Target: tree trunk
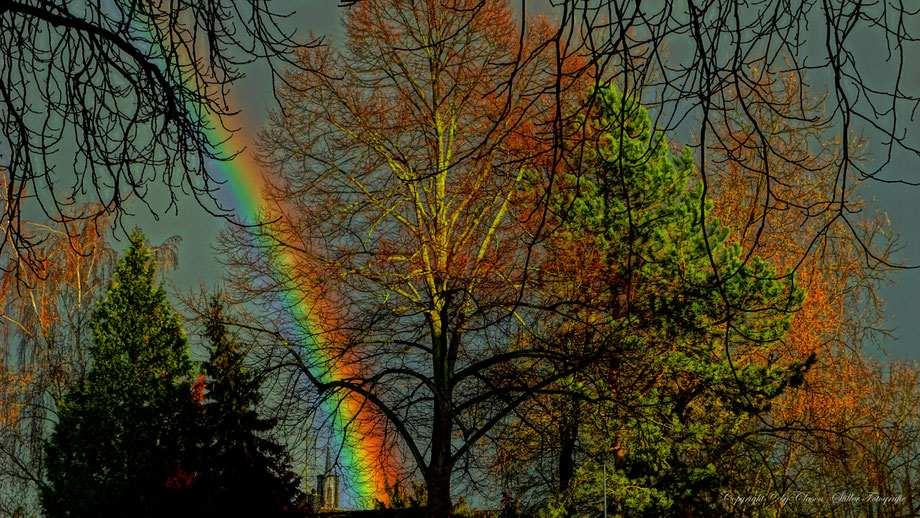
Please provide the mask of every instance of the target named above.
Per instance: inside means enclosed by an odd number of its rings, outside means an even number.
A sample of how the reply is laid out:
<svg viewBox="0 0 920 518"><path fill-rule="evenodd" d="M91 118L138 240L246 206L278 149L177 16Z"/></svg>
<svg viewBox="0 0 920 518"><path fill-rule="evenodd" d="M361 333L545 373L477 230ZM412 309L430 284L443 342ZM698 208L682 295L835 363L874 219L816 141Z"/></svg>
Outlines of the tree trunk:
<svg viewBox="0 0 920 518"><path fill-rule="evenodd" d="M576 416L563 414L560 425L560 449L558 469L559 481L559 490L560 494L565 495L569 492L574 475L575 465L574 456L575 446L578 434L578 428L579 424ZM565 516L575 516L575 512L574 503L567 499L566 502Z"/></svg>
<svg viewBox="0 0 920 518"><path fill-rule="evenodd" d="M434 394L434 408L432 419L431 456L426 475L427 491L427 517L432 518L445 518L449 516L452 509L450 486L453 464L451 459L453 419L451 404L450 374L452 365L449 355L449 346L444 326L447 303L442 303L432 317L432 347Z"/></svg>
<svg viewBox="0 0 920 518"><path fill-rule="evenodd" d="M451 471L451 467L443 464L432 464L429 470L428 483L427 511L426 516L429 518L445 518L451 515L452 505L450 490Z"/></svg>
<svg viewBox="0 0 920 518"><path fill-rule="evenodd" d="M444 401L436 401L433 419L433 429L431 458L426 477L427 489L427 517L432 518L443 518L449 516L452 508L450 485L453 466L451 460L451 421Z"/></svg>

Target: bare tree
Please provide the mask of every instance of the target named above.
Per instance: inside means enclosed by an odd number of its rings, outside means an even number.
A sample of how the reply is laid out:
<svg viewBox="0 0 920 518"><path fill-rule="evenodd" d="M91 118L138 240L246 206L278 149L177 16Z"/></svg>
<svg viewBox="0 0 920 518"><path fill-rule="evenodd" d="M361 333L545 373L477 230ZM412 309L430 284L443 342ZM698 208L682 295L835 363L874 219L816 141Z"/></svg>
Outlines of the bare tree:
<svg viewBox="0 0 920 518"><path fill-rule="evenodd" d="M112 265L112 255L104 235L98 232L92 223L82 222L63 228L57 225L33 225L23 221L25 227L43 240L35 249L47 258L37 265L16 270L15 265L8 265L3 280L0 367L7 376L3 388L4 417L0 422L0 483L3 487L0 503L0 512L11 513L19 506L30 509L37 504L36 490L42 483L43 445L53 418L55 401L69 384L82 379L88 366L89 317L95 306L95 298L104 287Z"/></svg>
<svg viewBox="0 0 920 518"><path fill-rule="evenodd" d="M696 135L698 171L706 191L714 187L718 170L727 166L711 152L743 146L724 132L727 116L733 126L744 125L760 146L762 196L752 209L762 215L771 209L771 195L782 183L771 166L810 168L802 157L771 143L771 128L764 126L764 111L771 111L773 124L792 126L814 122L813 96L809 85L827 85L826 111L821 114L821 139L837 145L830 188L820 202L797 203L795 199L785 199L791 213L853 228L854 243L862 247L868 263L889 264L886 258L875 254L857 231L861 200L852 196L854 184L868 179L917 187L920 177L885 169L896 158L916 160L920 155L911 118L920 101L920 90L903 76L908 63L917 56L916 12L903 4L886 2L805 1L792 3L781 0L756 1L712 0L677 2L600 1L563 0L553 3L560 27L551 41L570 55L582 57L586 72L613 83L624 93L637 95L657 116L654 127L666 133L682 129ZM792 77L790 95L771 99L758 87L783 77ZM832 225L826 224L805 237L804 253L811 253ZM730 154L723 157L743 168L751 166L743 157ZM875 161L864 161L866 141L873 146ZM754 215L755 231L763 227L765 218ZM884 53L885 66L879 66L879 52Z"/></svg>
<svg viewBox="0 0 920 518"><path fill-rule="evenodd" d="M281 17L265 0L237 2L227 0L140 2L88 0L10 0L0 4L0 167L9 175L4 194L7 201L0 222L5 231L0 246L5 253L11 247L24 260L13 265L35 267L40 258L30 252L38 241L23 225L22 215L30 203L52 220L62 222L112 215L116 224L130 198L157 214L150 204L151 190L165 191L171 197L168 210L176 208L178 193L189 193L212 214L230 216L211 195L222 179L212 176L209 161L230 159L234 154L217 151L213 129L222 131L231 110L224 100L229 88L242 76L241 67L258 59L266 59L274 79L276 65L287 62L294 40L279 24Z"/></svg>
<svg viewBox="0 0 920 518"><path fill-rule="evenodd" d="M507 2L373 1L358 2L345 17L346 38L343 50L316 49L300 52L301 66L319 73L291 73L279 94L284 112L275 113L262 141L266 161L281 177L272 191L276 223L253 236L239 235L248 244L258 243L255 262L251 250L230 244L239 268L233 278L249 293L282 295L297 316L302 298L323 298L307 318L316 323L312 338L323 354L304 354L302 338L277 328L288 347L286 361L297 365L324 397L345 392L365 406L427 483L429 514L446 517L451 507L451 480L456 470L477 468L470 449L521 400L547 380L532 382L516 375L554 352L537 347L513 348L515 329L531 317L514 309L528 275L528 239L517 207L532 160L543 159L551 135L553 62L542 54L524 60L536 42L547 38L546 25L537 23L520 30ZM276 315L260 321L280 322Z"/></svg>

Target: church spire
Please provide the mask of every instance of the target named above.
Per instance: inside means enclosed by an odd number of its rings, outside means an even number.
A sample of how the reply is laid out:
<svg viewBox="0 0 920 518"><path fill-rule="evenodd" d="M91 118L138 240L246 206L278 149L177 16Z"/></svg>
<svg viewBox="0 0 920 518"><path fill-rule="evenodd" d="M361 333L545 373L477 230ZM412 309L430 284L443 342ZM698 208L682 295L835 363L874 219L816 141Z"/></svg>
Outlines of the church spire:
<svg viewBox="0 0 920 518"><path fill-rule="evenodd" d="M326 450L326 457L325 468L321 475L317 475L317 487L319 494L320 508L325 509L339 509L339 495L340 489L339 482L339 478L334 472L334 467L331 450L331 445L327 443Z"/></svg>

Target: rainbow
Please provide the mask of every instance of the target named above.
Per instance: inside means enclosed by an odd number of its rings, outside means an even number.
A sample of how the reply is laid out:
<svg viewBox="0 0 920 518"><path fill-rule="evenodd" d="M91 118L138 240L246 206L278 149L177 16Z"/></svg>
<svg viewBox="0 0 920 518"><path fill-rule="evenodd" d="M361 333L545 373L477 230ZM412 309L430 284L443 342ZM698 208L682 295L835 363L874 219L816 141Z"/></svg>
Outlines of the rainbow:
<svg viewBox="0 0 920 518"><path fill-rule="evenodd" d="M327 411L335 415L337 441L342 447L342 454L339 459L347 479L345 484L352 504L364 508L376 499L386 500L385 482L395 480L395 472L380 458L386 448L381 433L369 424L374 419L363 410L364 401L356 396L338 395L327 402ZM214 163L226 181L222 188L241 221L255 222L257 215L269 206L264 198L266 173L258 162L247 152L237 154L232 160ZM301 327L300 338L305 345L304 351L312 365L333 365L319 374L320 381L326 383L332 381L360 377L354 364L331 361L318 337L322 337L321 326L312 319L318 306L327 311L328 305L288 284L284 293L284 306L292 309L294 318ZM208 131L214 142L222 142L219 150L229 156L247 147L247 135L240 129L228 136L218 125L211 124ZM289 278L284 274L296 265L296 258L289 252L275 259L273 266L277 273L274 280ZM272 229L270 224L266 232L261 232L261 245L267 247L276 245L270 237ZM345 430L345 422L358 429Z"/></svg>
<svg viewBox="0 0 920 518"><path fill-rule="evenodd" d="M367 507L376 500L387 501L386 484L397 479L394 451L389 450L375 418L366 408L367 402L353 394L339 393L326 400L326 410L332 418L334 442L341 448L338 463L344 473L345 502L356 508ZM213 150L218 157L233 157L208 164L215 179L225 180L218 192L232 205L239 222L256 223L260 214L270 213L270 220L284 215L271 209L266 197L268 173L250 153L240 151L249 148L255 139L241 129L232 132L225 129L228 125L203 105L188 106L190 113L197 117L211 143L216 143ZM360 366L333 359L322 342L322 328L313 316L317 308L328 311L330 305L286 281L284 285L284 306L290 309L294 320L300 328L298 333L309 365L328 366L313 374L323 383L360 377ZM283 251L281 256L273 259L274 281L291 278L286 273L296 266L297 259L291 252ZM260 234L260 245L266 247L276 246L271 237L276 229L270 223ZM149 23L143 29L153 42L156 37ZM175 77L176 84L183 84L183 77ZM166 53L168 49L158 46L156 50Z"/></svg>

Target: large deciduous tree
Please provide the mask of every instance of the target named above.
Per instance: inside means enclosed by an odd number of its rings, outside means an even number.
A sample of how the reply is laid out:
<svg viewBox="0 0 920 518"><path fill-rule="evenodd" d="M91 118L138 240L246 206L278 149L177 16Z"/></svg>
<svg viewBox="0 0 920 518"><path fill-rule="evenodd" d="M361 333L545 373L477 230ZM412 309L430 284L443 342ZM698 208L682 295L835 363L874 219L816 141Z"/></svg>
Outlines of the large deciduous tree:
<svg viewBox="0 0 920 518"><path fill-rule="evenodd" d="M691 389L684 403L664 402L658 408L695 412L692 402L726 406L726 414L758 413L796 371L770 355L796 299L777 273L749 247L723 246L729 230L711 221L707 198L717 166L707 151L722 114L738 103L737 117L760 131L762 122L750 113L750 97L729 94L728 88L751 83L780 64L783 51L806 33L783 32L808 20L807 11L779 8L775 17L756 16L755 8L736 2L709 2L678 14L670 1L647 17L637 5L616 2L560 3L560 30L516 31L502 2L413 2L361 0L346 14L344 50L316 49L301 52L301 66L319 73L292 73L280 94L283 106L263 138L264 161L280 173L266 217L274 226L240 237L261 246L262 257L237 252L241 284L257 295L268 295L300 318L304 298L328 301L312 308L313 337L323 355L305 356L290 320L276 328L291 358L324 394L349 393L387 422L392 434L426 479L434 512L445 512L451 472L476 443L522 401L598 359L616 343L614 332L588 353L551 347L553 333L535 333L542 308L564 308L536 274L538 252L556 225L546 203L560 189L580 190L586 183L565 184L566 159L565 134L573 121L572 96L588 79L619 84L626 99L645 91L659 116L651 134L676 128L689 112L699 116L701 142L695 168L700 180L695 217L686 217L687 252L700 245L706 257L693 257L692 269L670 256L647 261L647 268L663 280L662 264L671 264L685 284L645 280L635 253L663 236L639 234L631 198L614 167L604 187L570 201L576 211L611 210L623 212L625 223L603 212L584 218L588 225L613 229L616 239L600 231L570 252L585 265L601 267L583 280L609 292L622 287L606 285L611 266L594 245L625 244L622 286L630 319L673 313L675 308L656 306L695 283L711 287L708 301L689 313L724 327L722 349L696 335L692 344L706 343L730 377L718 378L731 388L708 399ZM846 138L826 213L852 223L849 171L859 170ZM846 23L871 22L873 15L824 5L828 34L844 35ZM846 41L829 43L827 67L838 74L853 70L852 61L833 61L834 48L846 50ZM658 387L651 364L636 369L634 386ZM523 186L541 165L549 169L536 195ZM665 42L683 39L672 62L661 53ZM764 289L764 299L744 300L741 291ZM627 202L614 210L605 204L619 192ZM836 112L844 130L850 129L851 113ZM644 321L622 320L621 334ZM589 313L563 315L572 326ZM753 24L737 27L742 15L754 16ZM837 99L853 99L846 88L838 87ZM563 269L570 257L559 253L556 266ZM561 335L599 327L592 322ZM647 297L634 297L637 287L651 290ZM807 69L794 62L793 71L803 77ZM889 100L904 99L898 91Z"/></svg>
<svg viewBox="0 0 920 518"><path fill-rule="evenodd" d="M57 425L46 446L47 484L43 489L42 503L48 516L157 516L170 509L170 491L183 481L180 438L187 423L181 414L189 402L189 379L193 373L185 334L178 315L167 302L164 290L154 284L155 264L140 232L131 235L131 245L117 265L111 286L93 314L91 322L93 344L90 351L94 361L84 381L68 389L59 403Z"/></svg>
<svg viewBox="0 0 920 518"><path fill-rule="evenodd" d="M280 299L299 315L303 298L324 298L306 317L316 323L313 339L323 354L307 355L298 336L284 332L292 356L324 396L347 393L385 421L390 435L427 482L429 513L445 517L451 508L451 478L476 443L530 389L506 376L511 365L536 361L539 351L511 351L507 331L518 325L514 310L527 274L527 238L511 205L521 190L529 163L545 144L538 137L550 100L543 96L550 64L539 58L519 62L546 33L541 25L527 27L522 37L508 3L500 0L462 0L457 2L369 0L357 3L344 17L345 37L342 50L310 49L300 52L301 68L316 69L317 74L291 73L279 94L283 111L275 113L263 139L264 160L280 175L272 199L281 219L259 237L270 261L253 263L250 256L236 256L242 266L237 280L251 280L250 289L291 295ZM338 372L355 373L345 379L333 377Z"/></svg>

